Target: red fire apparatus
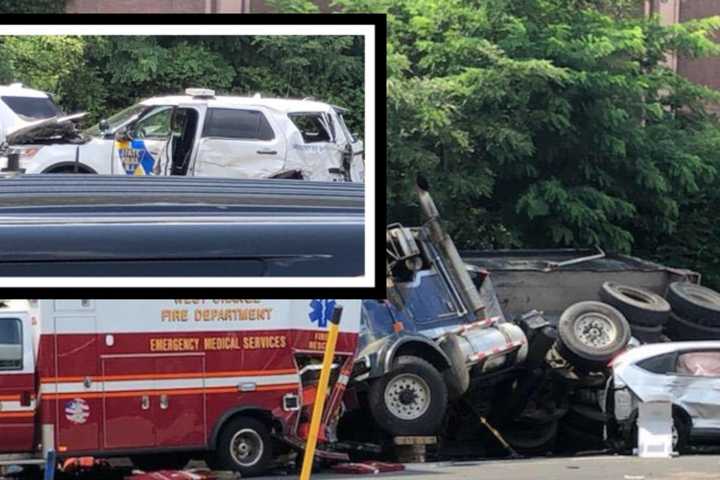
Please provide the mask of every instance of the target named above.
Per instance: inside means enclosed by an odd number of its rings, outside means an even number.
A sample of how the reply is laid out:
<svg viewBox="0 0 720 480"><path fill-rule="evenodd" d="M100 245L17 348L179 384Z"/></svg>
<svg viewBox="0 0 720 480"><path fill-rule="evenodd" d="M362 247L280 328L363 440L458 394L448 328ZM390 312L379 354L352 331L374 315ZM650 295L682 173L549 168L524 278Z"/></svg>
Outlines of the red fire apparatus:
<svg viewBox="0 0 720 480"><path fill-rule="evenodd" d="M20 300L3 302L0 308L0 447L3 463L42 459L51 450L60 458L82 456L129 456L138 467L146 469L162 466L181 467L191 458L205 458L213 469L236 470L246 475L259 474L271 466L277 454L302 445L326 339L325 329L337 301L331 300L247 300ZM360 320L360 300L338 300L344 307L334 371L334 387L323 418L327 425L334 418L353 360Z"/></svg>

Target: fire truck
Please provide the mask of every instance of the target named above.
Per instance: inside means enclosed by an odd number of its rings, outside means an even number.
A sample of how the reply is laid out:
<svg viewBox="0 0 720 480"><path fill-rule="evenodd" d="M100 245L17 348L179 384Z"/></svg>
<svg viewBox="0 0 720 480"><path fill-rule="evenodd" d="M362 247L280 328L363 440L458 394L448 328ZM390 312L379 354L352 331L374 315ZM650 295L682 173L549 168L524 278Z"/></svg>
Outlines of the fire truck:
<svg viewBox="0 0 720 480"><path fill-rule="evenodd" d="M327 336L326 327L336 305L344 306L328 402L324 411L321 441L329 436L354 359L361 309L360 300L11 300L0 305L0 463L40 463L51 451L59 458L128 456L138 468L180 467L193 458L204 458L213 469L238 471L248 477L270 469L278 455L303 447Z"/></svg>

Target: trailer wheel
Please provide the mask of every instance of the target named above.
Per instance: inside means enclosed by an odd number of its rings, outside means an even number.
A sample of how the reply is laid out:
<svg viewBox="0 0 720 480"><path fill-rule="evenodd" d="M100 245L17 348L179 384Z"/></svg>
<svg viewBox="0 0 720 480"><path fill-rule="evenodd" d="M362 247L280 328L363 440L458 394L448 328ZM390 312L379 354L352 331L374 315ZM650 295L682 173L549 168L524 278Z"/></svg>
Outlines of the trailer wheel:
<svg viewBox="0 0 720 480"><path fill-rule="evenodd" d="M561 441L561 451L568 453L573 453L585 451L593 451L606 449L606 445L601 431L591 432L577 428L563 421L559 428L559 433L558 437Z"/></svg>
<svg viewBox="0 0 720 480"><path fill-rule="evenodd" d="M445 415L448 403L448 391L442 376L434 366L419 357L411 356L401 356L395 360L391 371L371 384L368 397L370 409L378 425L391 435L431 435L437 432Z"/></svg>
<svg viewBox="0 0 720 480"><path fill-rule="evenodd" d="M563 419L563 421L583 431L590 432L597 432L601 435L607 420L606 414L600 410L599 406L595 405L592 406L579 404L581 405L572 405L567 414Z"/></svg>
<svg viewBox="0 0 720 480"><path fill-rule="evenodd" d="M542 455L554 450L558 431L558 421L554 420L543 424L527 423L520 421L511 423L502 429L502 436L517 452L527 456L536 455Z"/></svg>
<svg viewBox="0 0 720 480"><path fill-rule="evenodd" d="M261 422L251 417L236 417L224 426L220 434L216 448L210 455L208 463L211 468L218 470L231 470L239 472L244 477L256 476L265 472L270 467L273 457L271 440L268 428Z"/></svg>
<svg viewBox="0 0 720 480"><path fill-rule="evenodd" d="M190 455L185 453L155 453L157 454L136 455L130 456L130 460L135 467L141 470L148 472L166 469L182 470L190 460Z"/></svg>
<svg viewBox="0 0 720 480"><path fill-rule="evenodd" d="M668 287L667 298L675 314L698 324L714 327L720 327L720 293L708 288L688 282L674 282Z"/></svg>
<svg viewBox="0 0 720 480"><path fill-rule="evenodd" d="M720 340L720 327L713 327L701 325L691 322L675 314L671 314L670 320L666 326L665 331L669 338L675 341L706 340Z"/></svg>
<svg viewBox="0 0 720 480"><path fill-rule="evenodd" d="M590 301L575 303L567 308L562 314L558 324L558 330L560 353L565 359L578 368L596 369L604 367L614 356L625 348L630 338L630 326L622 314L613 307L602 302Z"/></svg>
<svg viewBox="0 0 720 480"><path fill-rule="evenodd" d="M652 327L664 324L668 319L671 308L670 304L662 297L648 290L641 288L618 284L613 282L604 282L601 288L600 297L603 302L613 306L622 313L631 325L637 325L641 326Z"/></svg>
<svg viewBox="0 0 720 480"><path fill-rule="evenodd" d="M651 343L658 343L662 342L662 336L663 326L659 325L654 327L643 327L636 325L631 325L632 336L644 344Z"/></svg>

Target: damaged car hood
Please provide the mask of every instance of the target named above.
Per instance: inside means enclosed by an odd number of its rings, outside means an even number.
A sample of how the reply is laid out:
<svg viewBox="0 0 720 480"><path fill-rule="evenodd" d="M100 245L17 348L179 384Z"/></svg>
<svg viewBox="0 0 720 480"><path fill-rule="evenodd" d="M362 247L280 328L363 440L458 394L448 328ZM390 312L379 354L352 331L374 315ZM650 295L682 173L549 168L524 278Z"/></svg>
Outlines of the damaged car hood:
<svg viewBox="0 0 720 480"><path fill-rule="evenodd" d="M84 138L77 129L75 122L87 116L87 112L83 112L66 116L47 119L37 121L7 134L5 141L11 145L41 144L54 143L84 143Z"/></svg>

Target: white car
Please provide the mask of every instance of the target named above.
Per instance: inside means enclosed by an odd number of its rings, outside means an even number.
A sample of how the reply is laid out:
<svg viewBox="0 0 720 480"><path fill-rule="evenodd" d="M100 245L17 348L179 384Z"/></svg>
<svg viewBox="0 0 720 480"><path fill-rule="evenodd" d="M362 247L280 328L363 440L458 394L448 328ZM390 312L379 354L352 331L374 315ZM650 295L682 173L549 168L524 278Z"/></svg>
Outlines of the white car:
<svg viewBox="0 0 720 480"><path fill-rule="evenodd" d="M649 344L630 349L612 361L612 374L609 380L603 407L610 421L608 436L620 440L627 446L633 446L636 439L636 421L639 402L660 396L669 397L673 404L673 444L675 451L682 451L689 443L720 442L720 341L692 341Z"/></svg>
<svg viewBox="0 0 720 480"><path fill-rule="evenodd" d="M26 88L20 83L15 83L10 85L0 85L0 144L4 140L6 135L35 122L62 115L60 109L54 102L50 95L42 91Z"/></svg>
<svg viewBox="0 0 720 480"><path fill-rule="evenodd" d="M8 136L8 143L20 152L20 166L27 173L92 173L116 175L184 175L247 178L293 178L323 181L364 181L363 143L348 130L343 118L343 109L326 103L310 100L277 99L254 97L216 96L212 90L188 89L186 95L157 97L147 99L120 112L81 133L73 128L79 116L54 118L27 126Z"/></svg>

